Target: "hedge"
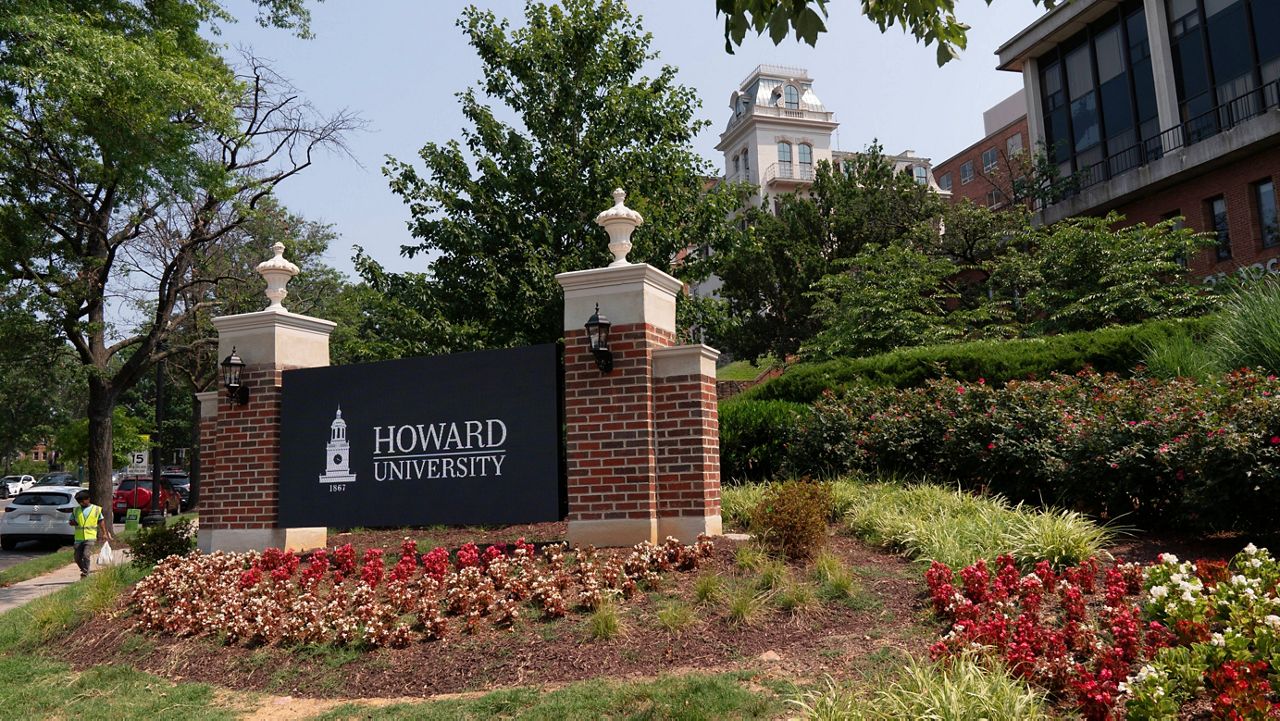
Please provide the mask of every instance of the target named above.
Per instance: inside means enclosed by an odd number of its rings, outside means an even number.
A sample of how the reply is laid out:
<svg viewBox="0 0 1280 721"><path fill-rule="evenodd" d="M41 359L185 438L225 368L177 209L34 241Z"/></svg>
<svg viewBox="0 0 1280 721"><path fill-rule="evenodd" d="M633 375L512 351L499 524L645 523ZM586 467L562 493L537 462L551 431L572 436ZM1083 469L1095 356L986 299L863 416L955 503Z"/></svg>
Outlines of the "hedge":
<svg viewBox="0 0 1280 721"><path fill-rule="evenodd" d="M721 477L726 484L773 479L783 473L782 462L786 455L786 440L804 417L811 413L812 409L804 404L785 401L746 401L734 399L721 404L719 411L721 466Z"/></svg>
<svg viewBox="0 0 1280 721"><path fill-rule="evenodd" d="M1189 380L1128 379L1085 372L1073 376L1055 375L1044 381L1012 381L1002 388L950 379L936 380L914 389L860 388L841 398L826 396L784 436L781 465L788 475L835 475L855 471L944 478L967 489L997 493L1016 501L1048 504L1141 525L1268 533L1280 528L1280 379L1251 372L1234 372L1217 384L1198 384Z"/></svg>
<svg viewBox="0 0 1280 721"><path fill-rule="evenodd" d="M827 389L840 393L859 385L901 388L917 387L929 380L947 377L969 382L985 379L988 385L1000 386L1011 380L1048 377L1052 373L1074 373L1088 367L1101 372L1129 373L1141 363L1148 347L1174 334L1187 334L1198 339L1206 338L1211 333L1213 318L1167 320L1031 339L979 341L903 349L870 357L793 365L781 376L740 394L740 400L782 400L813 404Z"/></svg>

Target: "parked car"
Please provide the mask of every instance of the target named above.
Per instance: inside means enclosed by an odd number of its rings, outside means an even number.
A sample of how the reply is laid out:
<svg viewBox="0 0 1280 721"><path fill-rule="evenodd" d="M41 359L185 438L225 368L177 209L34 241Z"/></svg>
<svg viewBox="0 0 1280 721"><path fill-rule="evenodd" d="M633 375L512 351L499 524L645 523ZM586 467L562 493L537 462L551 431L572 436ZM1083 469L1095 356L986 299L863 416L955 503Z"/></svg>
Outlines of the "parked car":
<svg viewBox="0 0 1280 721"><path fill-rule="evenodd" d="M45 474L39 480L35 482L34 486L67 486L72 487L80 485L80 482L74 474L64 471L58 471Z"/></svg>
<svg viewBox="0 0 1280 721"><path fill-rule="evenodd" d="M163 475L170 483L180 499L180 507L184 511L190 507L189 503L190 491L190 479L187 474L180 472L170 472L166 471Z"/></svg>
<svg viewBox="0 0 1280 721"><path fill-rule="evenodd" d="M13 497L33 486L37 482L33 476L24 474L11 475L0 478L0 484L3 484L8 497Z"/></svg>
<svg viewBox="0 0 1280 721"><path fill-rule="evenodd" d="M150 508L154 481L149 478L132 477L123 479L113 494L112 506L113 518L116 523L122 522L128 509L135 508L142 509L144 516ZM158 509L167 514L178 514L181 510L181 500L168 479L162 477L157 505Z"/></svg>
<svg viewBox="0 0 1280 721"><path fill-rule="evenodd" d="M72 511L79 506L74 500L75 493L79 491L79 487L57 486L46 486L21 493L7 504L0 519L0 548L12 551L19 542L33 540L48 542L69 543L74 542L74 529L69 523Z"/></svg>

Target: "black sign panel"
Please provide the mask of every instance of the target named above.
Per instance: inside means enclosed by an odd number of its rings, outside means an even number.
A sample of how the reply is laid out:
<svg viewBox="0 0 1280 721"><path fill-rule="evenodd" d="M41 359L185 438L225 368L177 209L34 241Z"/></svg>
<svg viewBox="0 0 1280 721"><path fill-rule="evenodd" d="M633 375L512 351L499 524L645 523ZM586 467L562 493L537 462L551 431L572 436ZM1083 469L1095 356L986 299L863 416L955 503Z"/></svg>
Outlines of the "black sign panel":
<svg viewBox="0 0 1280 721"><path fill-rule="evenodd" d="M278 514L280 527L388 527L437 524L510 524L560 520L563 516L563 477L560 453L560 366L558 345L550 345L343 366L284 371Z"/></svg>

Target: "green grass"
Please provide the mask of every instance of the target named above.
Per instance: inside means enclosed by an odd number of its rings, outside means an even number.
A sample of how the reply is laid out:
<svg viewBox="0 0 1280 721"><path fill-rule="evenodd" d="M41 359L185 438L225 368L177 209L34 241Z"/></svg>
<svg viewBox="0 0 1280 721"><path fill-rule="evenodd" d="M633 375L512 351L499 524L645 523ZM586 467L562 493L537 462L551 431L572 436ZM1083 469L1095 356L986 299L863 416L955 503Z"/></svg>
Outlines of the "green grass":
<svg viewBox="0 0 1280 721"><path fill-rule="evenodd" d="M760 592L752 585L743 584L731 590L727 595L725 611L728 620L735 625L748 626L755 625L760 619L767 606L771 596L771 592Z"/></svg>
<svg viewBox="0 0 1280 721"><path fill-rule="evenodd" d="M955 568L968 565L980 558L991 559L1010 552L1023 567L1047 559L1057 567L1073 564L1092 556L1105 555L1104 548L1119 531L1097 525L1078 513L1063 511L1039 511L1021 505L1013 506L998 498L982 497L932 484L906 486L878 483L873 484L849 483L844 491L855 497L846 518L851 532L869 542L902 551L912 558L941 561Z"/></svg>
<svg viewBox="0 0 1280 721"><path fill-rule="evenodd" d="M713 604L718 602L723 598L725 590L724 579L718 575L709 573L698 576L694 584L694 597L697 603L701 605Z"/></svg>
<svg viewBox="0 0 1280 721"><path fill-rule="evenodd" d="M751 676L748 672L716 675L700 674L661 677L657 680L627 683L595 680L581 682L547 693L522 688L495 692L476 699L429 702L373 707L351 704L338 707L317 718L327 721L357 719L375 721L420 720L425 721L460 721L501 718L554 721L569 719L680 719L688 721L707 719L764 719L781 717L786 711L784 701L768 690L749 687Z"/></svg>
<svg viewBox="0 0 1280 721"><path fill-rule="evenodd" d="M618 636L623 632L623 627L619 609L616 603L607 600L601 602L591 613L586 620L587 635L594 640L608 641Z"/></svg>
<svg viewBox="0 0 1280 721"><path fill-rule="evenodd" d="M0 587L8 586L18 582L37 577L61 568L74 562L74 548L66 547L42 556L26 560L0 572Z"/></svg>
<svg viewBox="0 0 1280 721"><path fill-rule="evenodd" d="M669 602L657 611L656 615L659 626L669 633L678 634L696 622L697 618L695 610L686 603L676 600Z"/></svg>
<svg viewBox="0 0 1280 721"><path fill-rule="evenodd" d="M776 364L774 359L767 357L761 359L759 364L744 360L730 363L717 369L717 380L724 381L751 381L756 379L762 372Z"/></svg>
<svg viewBox="0 0 1280 721"><path fill-rule="evenodd" d="M751 514L764 498L769 485L765 483L752 483L748 484L722 486L721 493L721 507L722 521L727 529L744 532L749 530Z"/></svg>
<svg viewBox="0 0 1280 721"><path fill-rule="evenodd" d="M0 719L65 718L89 718L118 721L157 716L198 720L233 719L239 715L230 709L215 707L213 688L203 684L175 684L124 665L97 665L77 675L68 664L38 655L35 651L80 632L83 624L97 611L110 607L122 591L142 575L128 565L106 568L75 584L0 615ZM142 651L143 642L129 643L131 650Z"/></svg>
<svg viewBox="0 0 1280 721"><path fill-rule="evenodd" d="M859 697L828 679L826 689L808 693L790 703L807 719L814 721L845 719L896 721L902 719L937 719L951 721L986 719L990 721L1036 721L1050 718L1044 698L999 668L988 670L971 658L957 657L947 666L911 661L892 681L870 696Z"/></svg>

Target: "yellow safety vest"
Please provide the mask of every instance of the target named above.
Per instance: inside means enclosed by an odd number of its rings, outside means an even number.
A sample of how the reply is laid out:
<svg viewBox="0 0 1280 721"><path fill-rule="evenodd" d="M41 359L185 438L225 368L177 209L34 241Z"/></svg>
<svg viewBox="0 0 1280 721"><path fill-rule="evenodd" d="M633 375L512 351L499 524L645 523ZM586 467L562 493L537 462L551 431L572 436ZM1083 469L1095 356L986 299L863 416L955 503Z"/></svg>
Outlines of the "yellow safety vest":
<svg viewBox="0 0 1280 721"><path fill-rule="evenodd" d="M76 524L74 536L75 541L97 540L98 526L103 516L101 507L92 504L86 509L77 508L72 511Z"/></svg>

